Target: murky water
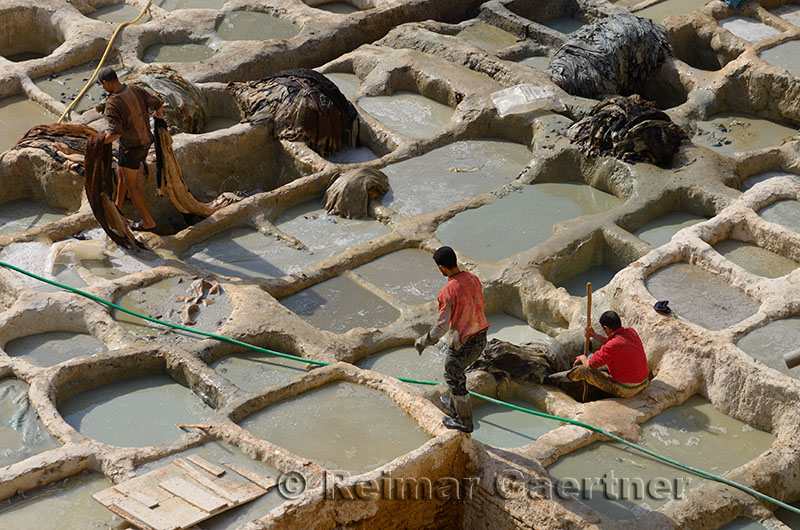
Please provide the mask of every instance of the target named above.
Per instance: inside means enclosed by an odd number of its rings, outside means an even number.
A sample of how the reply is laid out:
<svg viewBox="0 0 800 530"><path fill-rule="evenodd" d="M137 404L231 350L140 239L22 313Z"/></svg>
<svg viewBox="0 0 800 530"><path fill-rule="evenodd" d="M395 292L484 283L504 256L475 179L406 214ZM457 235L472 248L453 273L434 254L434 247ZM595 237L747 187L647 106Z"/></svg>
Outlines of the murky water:
<svg viewBox="0 0 800 530"><path fill-rule="evenodd" d="M306 372L305 364L291 360L256 351L247 351L240 353L232 354L221 358L210 365L217 372L244 391L256 391L282 382L289 378Z"/></svg>
<svg viewBox="0 0 800 530"><path fill-rule="evenodd" d="M688 263L674 263L658 270L646 278L645 285L649 292L658 300L668 300L671 308L678 317L713 331L727 328L756 313L759 303L717 276Z"/></svg>
<svg viewBox="0 0 800 530"><path fill-rule="evenodd" d="M109 383L80 393L64 401L58 408L64 420L83 435L101 442L122 447L143 447L173 441L184 432L176 425L181 424L203 423L215 412L189 389L178 384L166 375L149 375Z"/></svg>
<svg viewBox="0 0 800 530"><path fill-rule="evenodd" d="M552 235L554 223L585 215L590 215L610 210L622 203L615 197L584 184L570 183L544 183L526 186L493 203L477 209L462 212L444 223L436 230L436 234L442 242L473 258L488 261L497 261L540 244ZM515 230L507 230L512 225Z"/></svg>
<svg viewBox="0 0 800 530"><path fill-rule="evenodd" d="M31 456L59 447L61 443L50 434L41 422L37 414L30 403L28 395L29 386L20 380L8 378L0 380L0 468L22 461ZM0 523L4 523L2 514L3 508L0 502Z"/></svg>
<svg viewBox="0 0 800 530"><path fill-rule="evenodd" d="M202 133L206 133L229 128L239 123L240 121L239 119L233 118L226 116L211 116L208 122L204 128L203 127Z"/></svg>
<svg viewBox="0 0 800 530"><path fill-rule="evenodd" d="M706 2L706 0L665 0L652 6L635 12L635 15L651 19L656 22L662 22L665 17L673 15L689 13L702 7Z"/></svg>
<svg viewBox="0 0 800 530"><path fill-rule="evenodd" d="M761 173L746 178L741 182L740 188L743 192L748 190L757 184L768 180L775 177L789 177L800 182L800 176L779 171L769 171Z"/></svg>
<svg viewBox="0 0 800 530"><path fill-rule="evenodd" d="M152 4L168 11L174 11L180 9L213 9L217 10L223 7L227 0L153 0Z"/></svg>
<svg viewBox="0 0 800 530"><path fill-rule="evenodd" d="M288 20L279 18L266 13L251 11L233 11L226 14L220 22L217 28L217 34L219 38L229 41L240 40L280 40L292 38L300 32L300 27Z"/></svg>
<svg viewBox="0 0 800 530"><path fill-rule="evenodd" d="M771 37L780 33L780 31L754 19L740 16L733 16L723 19L717 21L719 25L734 35L750 42L756 42Z"/></svg>
<svg viewBox="0 0 800 530"><path fill-rule="evenodd" d="M613 278L617 271L604 266L593 266L588 269L556 284L556 286L565 288L571 296L586 297L586 286L587 282L591 282L593 291L601 288L608 284Z"/></svg>
<svg viewBox="0 0 800 530"><path fill-rule="evenodd" d="M800 76L800 62L798 62L798 55L800 52L800 42L793 39L763 51L759 55L765 61L773 65L786 69L792 75L796 77Z"/></svg>
<svg viewBox="0 0 800 530"><path fill-rule="evenodd" d="M360 79L355 74L349 73L342 73L337 72L333 73L328 73L323 75L333 82L342 93L348 98L352 99L360 85Z"/></svg>
<svg viewBox="0 0 800 530"><path fill-rule="evenodd" d="M339 382L306 392L300 396L277 403L251 415L241 422L241 426L257 436L276 444L332 470L344 470L359 473L374 469L423 445L429 438L410 417L405 414L383 393L359 385Z"/></svg>
<svg viewBox="0 0 800 530"><path fill-rule="evenodd" d="M421 304L435 299L439 291L446 284L446 279L437 268L430 253L414 249L404 249L384 256L356 268L353 272L404 302L410 304Z"/></svg>
<svg viewBox="0 0 800 530"><path fill-rule="evenodd" d="M767 527L756 521L751 520L743 517L741 517L723 526L718 530L756 530L767 529Z"/></svg>
<svg viewBox="0 0 800 530"><path fill-rule="evenodd" d="M800 26L800 6L791 4L787 4L770 10L771 13L796 26Z"/></svg>
<svg viewBox="0 0 800 530"><path fill-rule="evenodd" d="M57 118L46 110L23 95L17 95L0 99L0 121L3 125L0 129L0 152L6 151L14 146L30 128L37 125L54 123ZM7 203L3 205L3 216L7 215L4 210L12 203ZM5 233L4 226L0 225L0 233Z"/></svg>
<svg viewBox="0 0 800 530"><path fill-rule="evenodd" d="M62 331L43 333L15 339L6 344L4 349L8 355L22 358L42 367L52 366L76 357L95 354L106 350L106 346L100 341L91 335L83 333L78 333Z"/></svg>
<svg viewBox="0 0 800 530"><path fill-rule="evenodd" d="M356 327L371 328L379 328L390 324L400 315L399 311L345 276L337 276L280 300L283 305L314 326L336 333L343 333Z"/></svg>
<svg viewBox="0 0 800 530"><path fill-rule="evenodd" d="M135 289L122 296L116 303L124 308L144 315L206 332L214 332L224 324L232 310L232 304L224 291L220 294L207 294L204 299L211 301L211 305L198 304L198 310L189 312L189 317L197 323L186 323L181 309L187 304L178 297L187 297L192 279L178 276L161 280L142 288ZM159 324L151 323L115 309L115 318L127 331L140 338L168 342L184 342L204 339L206 337L172 329Z"/></svg>
<svg viewBox="0 0 800 530"><path fill-rule="evenodd" d="M585 24L584 22L569 16L563 16L543 21L542 24L550 28L565 34L571 34Z"/></svg>
<svg viewBox="0 0 800 530"><path fill-rule="evenodd" d="M182 62L193 62L205 60L213 56L217 51L205 44L193 43L183 43L181 44L158 44L152 45L144 50L142 60L148 63L159 62L159 63Z"/></svg>
<svg viewBox="0 0 800 530"><path fill-rule="evenodd" d="M45 266L50 250L49 244L35 242L28 242L14 243L0 250L0 260L32 273L43 278L76 288L85 288L86 283L73 267L57 266L51 271ZM30 288L42 292L53 292L62 290L61 288L19 273L14 275Z"/></svg>
<svg viewBox="0 0 800 530"><path fill-rule="evenodd" d="M499 188L516 178L531 158L531 153L524 145L497 139L486 138L461 140L414 158L385 167L382 171L389 177L390 190L382 199L383 204L405 216L415 216L436 210L458 201Z"/></svg>
<svg viewBox="0 0 800 530"><path fill-rule="evenodd" d="M794 200L779 200L766 207L759 210L758 214L766 221L782 225L791 230L800 233L800 201Z"/></svg>
<svg viewBox="0 0 800 530"><path fill-rule="evenodd" d="M800 266L799 264L785 257L755 245L731 239L726 239L714 245L715 250L732 262L753 273L763 277L774 278L784 276Z"/></svg>
<svg viewBox="0 0 800 530"><path fill-rule="evenodd" d="M58 211L47 206L29 199L20 199L0 204L0 234L8 234L14 232L21 232L59 220L65 217L65 213Z"/></svg>
<svg viewBox="0 0 800 530"><path fill-rule="evenodd" d="M495 338L516 344L538 340L547 335L531 327L524 321L508 315L504 313L495 313L486 316L490 326L486 337L490 340Z"/></svg>
<svg viewBox="0 0 800 530"><path fill-rule="evenodd" d="M472 435L473 439L499 448L516 448L532 442L559 425L556 421L543 418L496 404L482 401L473 408L475 430ZM537 407L521 400L505 400L514 405L538 411Z"/></svg>
<svg viewBox="0 0 800 530"><path fill-rule="evenodd" d="M117 4L100 7L95 11L86 15L88 17L97 20L115 24L135 20L142 9L122 2ZM138 23L142 24L150 21L149 13L145 13ZM158 3L154 0L153 4Z"/></svg>
<svg viewBox="0 0 800 530"><path fill-rule="evenodd" d="M23 530L56 528L74 530L120 530L130 528L128 524L92 498L92 494L112 486L111 482L102 475L97 473L81 472L66 479L58 481L47 486L26 492L24 497L18 496L0 502L0 523L4 530Z"/></svg>
<svg viewBox="0 0 800 530"><path fill-rule="evenodd" d="M327 159L331 162L339 164L350 164L366 162L379 158L368 146L355 147L357 148L347 147L332 155L328 156Z"/></svg>
<svg viewBox="0 0 800 530"><path fill-rule="evenodd" d="M553 476L563 481L568 478L576 479L580 489L579 498L596 510L617 519L629 519L662 506L675 498L682 498L687 492L704 484L705 480L614 442L598 442L562 457L547 469ZM713 474L721 475L751 460L767 449L775 438L769 433L759 431L746 424L719 412L706 400L700 396L693 396L683 404L671 407L643 425L643 445L662 455Z"/></svg>
<svg viewBox="0 0 800 530"><path fill-rule="evenodd" d="M655 248L668 243L676 233L682 229L707 220L706 218L683 212L671 212L648 223L640 229L635 231L634 235L646 242Z"/></svg>
<svg viewBox="0 0 800 530"><path fill-rule="evenodd" d="M86 84L96 68L98 62L92 61L59 72L51 75L35 79L34 83L43 91L65 105L69 105ZM73 109L79 113L94 107L105 99L106 92L96 81L90 87ZM114 66L120 80L129 73L126 69L112 63L106 62L105 66Z"/></svg>
<svg viewBox="0 0 800 530"><path fill-rule="evenodd" d="M516 44L517 37L495 26L482 22L478 22L469 26L455 35L457 37L470 43L482 49L490 52L494 52Z"/></svg>
<svg viewBox="0 0 800 530"><path fill-rule="evenodd" d="M399 133L412 138L422 138L430 136L439 131L451 118L454 110L448 106L414 92L404 90L400 90L390 95L364 97L358 100L358 104L361 108L387 127Z"/></svg>
<svg viewBox="0 0 800 530"><path fill-rule="evenodd" d="M357 7L345 2L331 2L321 5L315 7L315 8L333 13L342 14L348 14L353 13L359 11Z"/></svg>
<svg viewBox="0 0 800 530"><path fill-rule="evenodd" d="M795 135L797 131L795 127L740 113L722 113L712 116L711 120L697 122L697 131L692 140L695 144L710 148L721 154L728 156L772 146L779 146L784 138Z"/></svg>
<svg viewBox="0 0 800 530"><path fill-rule="evenodd" d="M535 56L522 59L517 62L535 68L544 72L546 72L549 65L550 60L548 56Z"/></svg>
<svg viewBox="0 0 800 530"><path fill-rule="evenodd" d="M322 208L319 200L312 200L290 208L279 217L274 223L276 227L300 240L318 260L336 255L353 245L376 239L390 232L389 228L385 225L372 218L352 219L347 219L334 215L330 215Z"/></svg>
<svg viewBox="0 0 800 530"><path fill-rule="evenodd" d="M781 508L775 512L776 517L790 528L800 528L800 515L789 511L789 510ZM800 503L793 503L792 506L796 507L800 507Z"/></svg>
<svg viewBox="0 0 800 530"><path fill-rule="evenodd" d="M45 57L49 54L42 53L33 51L26 51L24 52L10 54L3 56L7 59L12 62L21 62L38 59Z"/></svg>
<svg viewBox="0 0 800 530"><path fill-rule="evenodd" d="M783 359L783 355L800 347L800 317L792 317L773 321L761 327L754 329L739 339L736 345L752 357L762 362L773 369L796 378L800 380L800 367L789 369Z"/></svg>

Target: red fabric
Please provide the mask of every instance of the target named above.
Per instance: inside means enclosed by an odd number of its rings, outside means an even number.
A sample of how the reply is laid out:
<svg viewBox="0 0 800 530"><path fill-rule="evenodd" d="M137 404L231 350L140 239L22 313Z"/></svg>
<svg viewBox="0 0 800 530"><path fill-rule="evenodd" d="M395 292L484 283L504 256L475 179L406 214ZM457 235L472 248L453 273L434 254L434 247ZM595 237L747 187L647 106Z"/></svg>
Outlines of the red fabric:
<svg viewBox="0 0 800 530"><path fill-rule="evenodd" d="M634 329L621 327L610 334L604 345L590 357L589 364L590 368L598 369L603 366L607 366L610 375L617 382L625 384L635 384L643 382L649 376L649 370L646 355L640 338Z"/></svg>
<svg viewBox="0 0 800 530"><path fill-rule="evenodd" d="M462 271L448 278L448 282L440 292L437 298L439 309L439 316L436 327L443 333L449 328L455 330L458 334L459 342L458 347L465 342L472 335L490 327L483 310L484 304L482 293L482 286L478 277L467 271Z"/></svg>

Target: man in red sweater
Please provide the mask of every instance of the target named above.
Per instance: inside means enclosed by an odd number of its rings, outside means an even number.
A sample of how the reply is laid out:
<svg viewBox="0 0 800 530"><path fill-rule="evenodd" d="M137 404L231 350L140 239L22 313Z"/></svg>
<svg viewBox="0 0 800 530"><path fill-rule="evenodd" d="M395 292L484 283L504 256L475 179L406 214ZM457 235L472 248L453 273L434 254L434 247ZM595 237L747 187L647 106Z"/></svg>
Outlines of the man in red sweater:
<svg viewBox="0 0 800 530"><path fill-rule="evenodd" d="M481 355L487 343L486 333L489 325L484 313L483 306L482 286L477 276L467 271L462 271L458 268L456 255L452 248L444 245L435 252L433 258L441 273L449 279L438 295L438 317L436 325L424 335L418 338L414 345L421 355L426 347L437 343L439 339L446 335L447 351L445 365L444 378L449 390L449 394L441 397L442 404L449 413L441 422L447 427L469 433L473 431L471 399L466 387L465 369Z"/></svg>
<svg viewBox="0 0 800 530"><path fill-rule="evenodd" d="M632 397L647 387L649 372L646 355L640 338L634 329L622 327L620 318L615 311L605 311L598 320L607 336L603 336L594 331L590 324L585 327L585 337L594 339L602 343L602 347L590 357L579 355L575 360L573 367L567 374L567 378L572 381L584 381L613 395L624 398ZM607 371L599 370L602 366L607 366Z"/></svg>

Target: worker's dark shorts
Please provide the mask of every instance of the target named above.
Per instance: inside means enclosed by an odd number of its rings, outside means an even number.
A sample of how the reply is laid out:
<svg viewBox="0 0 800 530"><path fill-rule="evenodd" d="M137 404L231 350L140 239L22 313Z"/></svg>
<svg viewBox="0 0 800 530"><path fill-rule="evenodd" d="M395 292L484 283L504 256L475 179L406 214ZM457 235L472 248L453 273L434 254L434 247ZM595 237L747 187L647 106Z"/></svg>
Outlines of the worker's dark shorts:
<svg viewBox="0 0 800 530"><path fill-rule="evenodd" d="M450 347L447 351L444 368L444 378L451 394L455 396L461 396L467 394L465 369L472 363L477 360L487 345L487 335L485 330L472 335L458 350Z"/></svg>
<svg viewBox="0 0 800 530"><path fill-rule="evenodd" d="M130 147L125 146L120 143L118 153L118 164L123 167L131 169L139 169L146 158L150 145Z"/></svg>

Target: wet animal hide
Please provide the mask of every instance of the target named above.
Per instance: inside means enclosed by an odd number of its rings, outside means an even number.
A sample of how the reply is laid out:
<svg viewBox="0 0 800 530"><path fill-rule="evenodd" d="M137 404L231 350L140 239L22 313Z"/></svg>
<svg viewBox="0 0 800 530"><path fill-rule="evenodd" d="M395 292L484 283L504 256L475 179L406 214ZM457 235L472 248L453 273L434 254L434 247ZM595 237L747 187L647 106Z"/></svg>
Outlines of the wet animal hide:
<svg viewBox="0 0 800 530"><path fill-rule="evenodd" d="M368 214L370 200L382 197L389 189L388 177L379 170L371 168L360 168L341 173L331 182L325 193L325 208L329 214L334 214L346 218L355 219L367 216Z"/></svg>
<svg viewBox="0 0 800 530"><path fill-rule="evenodd" d="M525 382L541 383L546 375L570 369L568 356L561 345L554 339L548 337L537 341L527 342L518 345L497 339L491 339L481 356L466 371L482 370L491 373L498 379L507 377L516 381Z"/></svg>

